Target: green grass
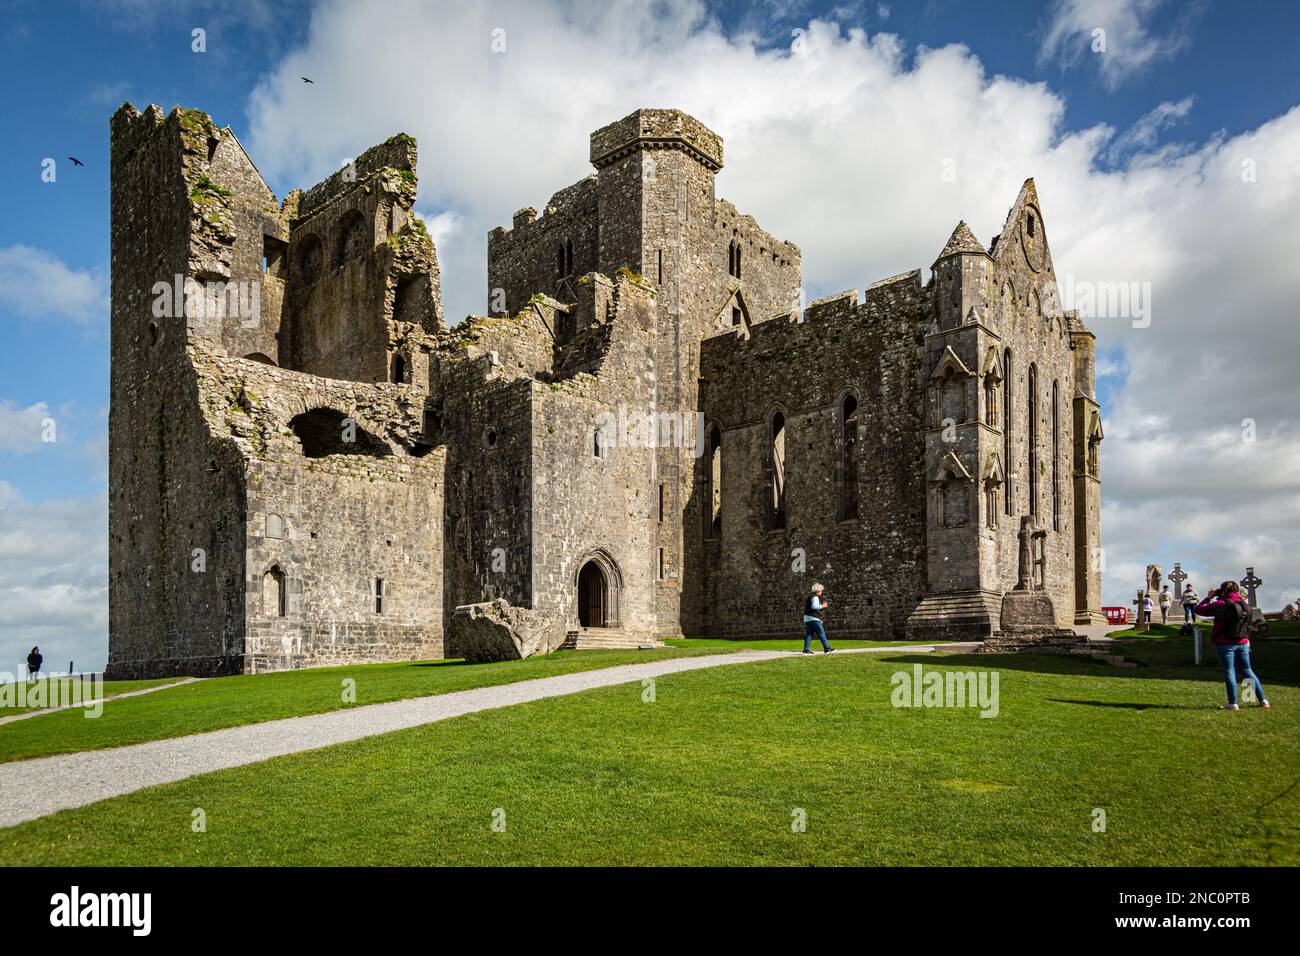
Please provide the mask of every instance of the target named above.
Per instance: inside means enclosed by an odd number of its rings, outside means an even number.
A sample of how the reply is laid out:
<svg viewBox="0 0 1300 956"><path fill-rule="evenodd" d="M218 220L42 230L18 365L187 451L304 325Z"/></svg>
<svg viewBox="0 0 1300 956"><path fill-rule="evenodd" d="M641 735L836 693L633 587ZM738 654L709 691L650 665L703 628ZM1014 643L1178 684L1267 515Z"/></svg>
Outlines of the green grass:
<svg viewBox="0 0 1300 956"><path fill-rule="evenodd" d="M1121 639L1138 638L1148 639L1159 638L1179 638L1189 641L1194 640L1190 635L1185 637L1181 634L1182 620L1180 615L1178 622L1173 624L1152 623L1149 631L1141 631L1134 628L1111 632L1108 636ZM1300 637L1300 621L1269 621L1268 637L1257 639L1256 643L1265 643L1275 638L1291 638ZM1210 619L1198 619L1197 626L1202 627L1203 639L1208 640L1213 623Z"/></svg>
<svg viewBox="0 0 1300 956"><path fill-rule="evenodd" d="M1131 671L1065 655L942 656L895 653L783 659L660 677L651 704L638 683L506 708L181 781L0 831L0 861L10 864L109 865L235 864L320 865L524 864L1227 865L1300 863L1300 646L1281 644L1258 647L1255 660L1275 708L1220 712L1223 690L1215 667L1189 667L1186 646L1152 640L1124 650L1146 666ZM993 669L999 673L1000 714L988 720L969 709L904 709L891 707L891 675L916 665L929 669ZM206 833L191 830L196 807L206 814ZM1106 812L1106 832L1092 831L1097 808ZM806 832L791 831L796 812L806 813ZM505 812L505 832L491 829L496 810Z"/></svg>
<svg viewBox="0 0 1300 956"><path fill-rule="evenodd" d="M81 709L58 712L0 726L0 762L54 754L105 748L191 734L274 719L312 714L353 706L463 690L630 663L718 652L673 648L644 651L593 651L565 652L525 660L473 665L457 660L358 665L217 678L131 698L105 702L100 717L89 720ZM343 702L344 681L355 681L355 702ZM139 687L152 682L113 682Z"/></svg>
<svg viewBox="0 0 1300 956"><path fill-rule="evenodd" d="M803 639L779 639L737 640L718 638L671 638L664 640L665 645L682 648L701 648L714 649L719 648L785 651L803 651ZM828 639L832 647L848 649L857 648L898 647L911 645L920 646L935 646L944 642L841 640L835 639L833 635L829 635ZM811 648L821 654L820 643L814 639Z"/></svg>
<svg viewBox="0 0 1300 956"><path fill-rule="evenodd" d="M53 692L60 694L60 703L67 702L70 691L68 684L70 679L66 677L59 678L40 678L36 683L43 685L42 690L44 703L41 707L21 706L6 707L0 705L0 718L47 708ZM101 684L97 698L105 698L118 694L176 682L179 678L157 679L133 681L106 681ZM30 696L32 692L31 682L19 681L28 685L24 693ZM50 680L56 681L57 687L51 688ZM90 688L83 685L83 691ZM82 682L79 676L75 681Z"/></svg>

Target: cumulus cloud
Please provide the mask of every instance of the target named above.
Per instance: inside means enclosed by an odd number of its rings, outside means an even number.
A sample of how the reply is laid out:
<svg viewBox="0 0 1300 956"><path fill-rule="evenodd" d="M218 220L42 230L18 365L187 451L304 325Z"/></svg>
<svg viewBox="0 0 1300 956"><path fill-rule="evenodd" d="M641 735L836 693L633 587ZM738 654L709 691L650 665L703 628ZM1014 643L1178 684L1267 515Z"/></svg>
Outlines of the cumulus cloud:
<svg viewBox="0 0 1300 956"><path fill-rule="evenodd" d="M1281 560L1283 544L1300 533L1300 498L1282 493L1299 457L1294 290L1300 286L1300 263L1287 252L1300 205L1300 109L1241 134L1168 149L1155 135L1195 106L1191 99L1155 107L1112 158L1117 132L1106 125L1066 132L1064 99L1044 83L987 74L976 54L960 45L910 51L898 37L814 20L803 26L795 49L762 47L748 34L730 35L695 2L669 2L608 8L567 3L397 4L373 1L320 7L304 42L254 91L248 144L260 167L284 182L310 184L335 168L338 160L403 129L420 138L420 210L437 223L448 317L485 310L486 232L524 206L542 206L551 193L588 174L588 133L640 106L675 106L693 114L725 137L726 163L717 191L802 250L809 299L930 263L961 217L987 242L999 229L1024 177L1035 176L1057 272L1075 285L1129 282L1149 308L1149 323L1125 314L1093 317L1110 397L1103 450L1105 599L1122 603L1146 564L1181 562L1210 577L1240 576L1248 563L1266 580L1265 603L1300 593L1300 569ZM1125 4L1115 9L1147 25L1153 4ZM504 30L505 52L493 53L494 30ZM1253 444L1242 437L1245 418L1256 422Z"/></svg>
<svg viewBox="0 0 1300 956"><path fill-rule="evenodd" d="M20 244L0 248L0 307L32 319L66 319L86 326L106 323L109 311L107 283L101 273L70 268L56 256L48 252Z"/></svg>
<svg viewBox="0 0 1300 956"><path fill-rule="evenodd" d="M33 645L41 645L49 670L65 669L68 661L75 661L78 670L101 670L107 659L108 606L107 601L107 502L104 495L30 503L11 485L0 480L0 671L23 673L25 656Z"/></svg>
<svg viewBox="0 0 1300 956"><path fill-rule="evenodd" d="M1055 62L1065 69L1075 66L1086 56L1095 58L1101 80L1112 90L1183 51L1191 45L1191 27L1201 10L1201 4L1193 2L1175 6L1173 19L1157 28L1152 21L1164 5L1164 0L1057 0L1048 16L1039 52L1040 63Z"/></svg>
<svg viewBox="0 0 1300 956"><path fill-rule="evenodd" d="M50 418L49 407L43 402L35 403L23 409L10 400L2 400L0 404L0 452L6 451L24 453L33 451L40 447L43 433Z"/></svg>

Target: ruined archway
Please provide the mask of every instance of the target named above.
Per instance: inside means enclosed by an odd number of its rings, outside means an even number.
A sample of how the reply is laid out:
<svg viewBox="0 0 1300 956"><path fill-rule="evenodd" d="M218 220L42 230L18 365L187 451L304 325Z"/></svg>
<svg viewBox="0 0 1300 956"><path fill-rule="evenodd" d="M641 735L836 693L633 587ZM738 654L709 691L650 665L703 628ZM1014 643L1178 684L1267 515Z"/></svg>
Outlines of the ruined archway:
<svg viewBox="0 0 1300 956"><path fill-rule="evenodd" d="M351 417L336 409L325 407L318 407L295 416L289 423L290 428L300 443L303 455L308 458L320 458L332 455L364 455L374 457L384 457L392 454L392 450L383 439L362 427Z"/></svg>

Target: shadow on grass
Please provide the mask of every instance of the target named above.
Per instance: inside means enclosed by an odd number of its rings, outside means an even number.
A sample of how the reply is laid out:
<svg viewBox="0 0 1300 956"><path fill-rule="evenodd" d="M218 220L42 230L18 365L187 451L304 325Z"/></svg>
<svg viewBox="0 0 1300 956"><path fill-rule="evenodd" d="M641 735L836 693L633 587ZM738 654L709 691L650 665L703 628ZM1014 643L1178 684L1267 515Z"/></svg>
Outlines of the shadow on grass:
<svg viewBox="0 0 1300 956"><path fill-rule="evenodd" d="M1209 709L1208 705L1180 705L1128 702L1109 702L1090 700L1081 700L1058 698L1045 698L1051 702L1094 707L1121 709L1128 709L1137 712L1148 710L1202 710Z"/></svg>
<svg viewBox="0 0 1300 956"><path fill-rule="evenodd" d="M435 667L443 668L470 664L469 661L462 659L445 659L442 660L415 662L409 666L422 668Z"/></svg>

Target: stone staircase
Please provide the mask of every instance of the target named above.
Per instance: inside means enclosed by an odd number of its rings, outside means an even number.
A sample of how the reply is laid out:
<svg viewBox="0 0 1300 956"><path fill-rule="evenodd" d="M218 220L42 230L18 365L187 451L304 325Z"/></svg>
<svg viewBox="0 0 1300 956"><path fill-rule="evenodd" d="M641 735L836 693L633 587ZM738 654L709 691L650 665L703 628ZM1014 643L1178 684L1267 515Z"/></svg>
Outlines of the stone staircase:
<svg viewBox="0 0 1300 956"><path fill-rule="evenodd" d="M568 631L560 650L623 649L633 650L647 647L660 648L665 646L662 642L627 634L618 628L581 628Z"/></svg>
<svg viewBox="0 0 1300 956"><path fill-rule="evenodd" d="M947 594L926 595L906 621L906 632L908 640L981 640L997 627L996 600L991 593L969 591Z"/></svg>

